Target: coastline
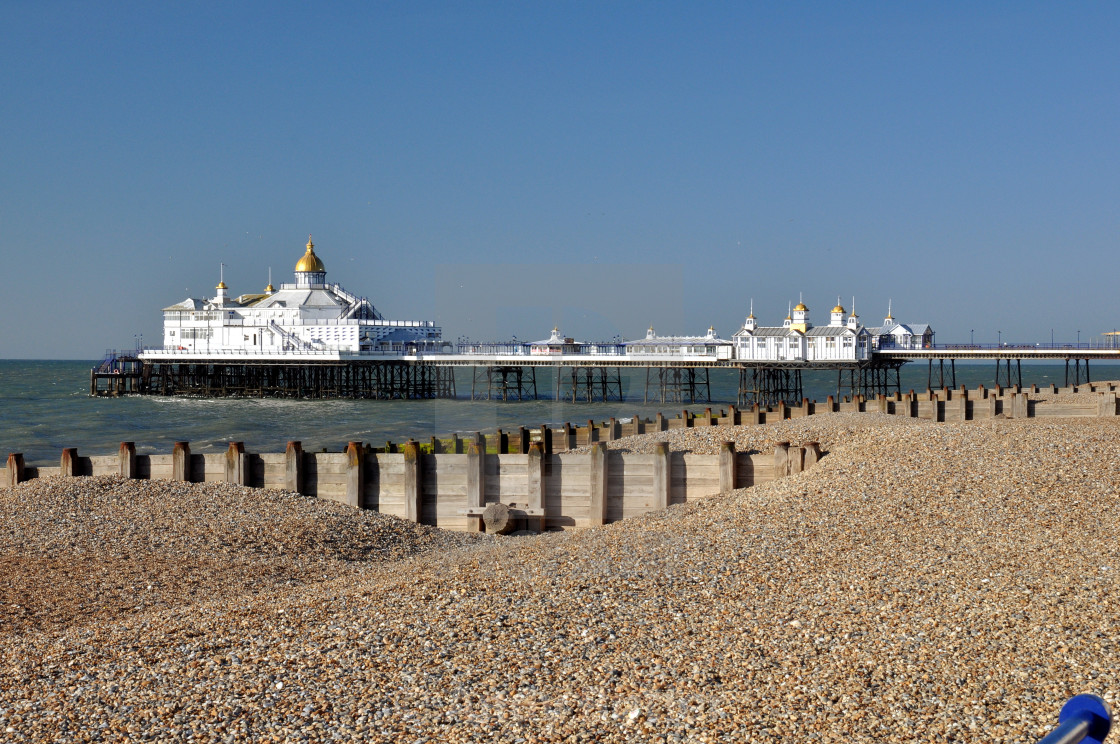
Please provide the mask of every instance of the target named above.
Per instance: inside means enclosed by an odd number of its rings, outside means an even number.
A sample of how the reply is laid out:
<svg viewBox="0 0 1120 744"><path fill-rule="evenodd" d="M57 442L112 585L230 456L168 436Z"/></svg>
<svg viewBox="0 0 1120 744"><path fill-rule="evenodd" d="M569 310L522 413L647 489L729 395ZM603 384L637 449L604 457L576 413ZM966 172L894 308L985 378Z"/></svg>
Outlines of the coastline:
<svg viewBox="0 0 1120 744"><path fill-rule="evenodd" d="M1096 692L1114 704L1120 694L1120 619L1107 610L1120 600L1120 465L1114 456L1118 419L1049 419L938 423L860 413L861 426L829 415L772 424L774 436L828 441L828 456L800 475L598 528L529 538L484 540L379 559L368 538L339 530L333 513L314 503L282 532L317 537L314 558L254 594L236 579L275 569L278 524L190 512L188 499L167 497L135 519L123 497L117 517L148 537L113 559L132 569L142 598L145 574L170 563L176 543L157 537L192 521L206 538L198 562L223 568L177 599L170 581L161 606L122 603L93 623L79 614L48 629L0 632L0 648L11 665L11 684L0 692L0 726L17 742L104 725L114 738L138 733L219 741L229 735L258 740L289 737L530 741L734 738L880 742L982 737L995 743L1037 739L1053 726L1056 709L1073 693ZM41 513L28 483L2 493L4 560L23 559L64 606L66 582L54 582L58 565L106 535L105 514L79 494L61 514ZM405 541L417 526L373 514L374 533ZM229 485L196 484L181 488L230 497ZM66 538L51 543L51 518L67 522ZM9 628L15 602L6 595L0 617Z"/></svg>

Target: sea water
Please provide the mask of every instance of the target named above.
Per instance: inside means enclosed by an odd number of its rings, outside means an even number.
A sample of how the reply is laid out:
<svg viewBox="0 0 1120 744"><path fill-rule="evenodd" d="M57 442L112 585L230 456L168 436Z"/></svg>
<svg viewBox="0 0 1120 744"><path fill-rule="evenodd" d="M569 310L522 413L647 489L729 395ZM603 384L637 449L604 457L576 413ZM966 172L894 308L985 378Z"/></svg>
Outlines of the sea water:
<svg viewBox="0 0 1120 744"><path fill-rule="evenodd" d="M65 447L76 447L80 455L114 455L121 441L134 441L139 453L170 453L174 442L187 441L195 453L224 451L229 441L242 441L249 452L281 452L289 440L301 440L305 451L341 451L350 440L374 445L477 431L515 430L520 426L575 424L634 416L653 417L658 411L673 417L685 408L699 413L710 404L658 403L655 385L650 387L650 403L644 403L646 370L622 370L623 402L577 403L555 399L551 370L537 372L538 400L517 402L470 400L471 371L462 369L457 379L458 399L405 401L343 400L215 399L132 396L110 398L89 396L90 371L95 362L0 360L0 456L20 452L28 464L55 465ZM736 402L738 383L737 370L710 371L711 406L717 409ZM957 363L955 384L974 389L979 385L995 386L995 363ZM838 392L836 372L808 371L803 373L804 396L818 401ZM1064 385L1065 364L1022 364L1023 384ZM929 383L928 364L910 363L901 372L901 389L924 391ZM1093 380L1120 380L1120 365L1093 364Z"/></svg>

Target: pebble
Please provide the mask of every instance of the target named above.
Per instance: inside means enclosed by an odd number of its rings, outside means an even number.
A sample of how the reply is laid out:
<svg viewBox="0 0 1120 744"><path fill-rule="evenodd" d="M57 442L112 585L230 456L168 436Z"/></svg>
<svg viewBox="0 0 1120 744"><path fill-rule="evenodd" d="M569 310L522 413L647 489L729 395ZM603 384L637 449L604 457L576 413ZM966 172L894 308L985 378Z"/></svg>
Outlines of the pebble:
<svg viewBox="0 0 1120 744"><path fill-rule="evenodd" d="M85 479L33 481L0 493L0 724L7 741L346 741L551 742L606 741L1018 742L1036 740L1055 726L1062 702L1075 693L1095 692L1116 706L1120 665L1120 458L1115 457L1120 418L928 422L870 414L830 414L752 428L742 447L764 450L768 437L820 442L829 455L802 474L589 530L510 539L454 534L291 494L224 485ZM671 432L672 448L702 448L695 429Z"/></svg>

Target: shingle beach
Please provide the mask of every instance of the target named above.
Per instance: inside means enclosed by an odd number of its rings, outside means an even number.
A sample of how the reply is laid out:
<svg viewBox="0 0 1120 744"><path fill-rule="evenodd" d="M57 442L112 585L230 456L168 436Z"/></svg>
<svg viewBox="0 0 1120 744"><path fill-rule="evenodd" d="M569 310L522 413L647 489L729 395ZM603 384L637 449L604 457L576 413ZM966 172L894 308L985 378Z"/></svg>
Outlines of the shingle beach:
<svg viewBox="0 0 1120 744"><path fill-rule="evenodd" d="M589 741L1030 742L1053 728L1062 703L1074 693L1093 692L1114 703L1120 693L1120 418L1038 419L936 424L875 414L829 414L759 427L662 433L673 449L700 452L733 438L739 450L769 451L774 441L819 441L827 454L814 468L798 475L595 529L530 537L461 535L291 494L229 486L89 478L32 480L0 495L0 741L89 741L296 742ZM610 443L640 452L643 437Z"/></svg>

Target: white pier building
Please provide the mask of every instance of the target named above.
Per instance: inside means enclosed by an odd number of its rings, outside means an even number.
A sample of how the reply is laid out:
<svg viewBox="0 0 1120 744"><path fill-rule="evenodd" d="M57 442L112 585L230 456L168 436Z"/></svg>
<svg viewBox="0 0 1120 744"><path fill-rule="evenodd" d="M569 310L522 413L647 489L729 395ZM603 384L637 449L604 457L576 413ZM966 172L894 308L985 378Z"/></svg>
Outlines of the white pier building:
<svg viewBox="0 0 1120 744"><path fill-rule="evenodd" d="M781 326L759 326L752 310L739 331L734 334L735 356L737 360L759 362L856 362L870 359L872 351L872 337L868 329L860 324L856 313L849 315L839 303L832 309L830 323L826 326L813 326L809 318L809 308L800 302L789 313Z"/></svg>
<svg viewBox="0 0 1120 744"><path fill-rule="evenodd" d="M218 283L215 296L208 299L190 298L164 309L163 350L145 350L141 358L171 360L193 357L244 357L282 359L392 355L397 356L445 351L440 328L430 321L386 320L366 298L354 295L336 283L327 283L325 267L309 237L304 254L295 265L294 282L275 288L270 283L263 293L229 297L224 280Z"/></svg>

